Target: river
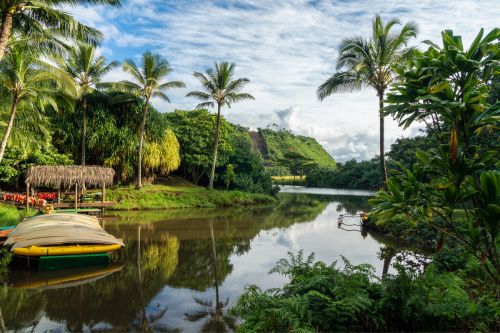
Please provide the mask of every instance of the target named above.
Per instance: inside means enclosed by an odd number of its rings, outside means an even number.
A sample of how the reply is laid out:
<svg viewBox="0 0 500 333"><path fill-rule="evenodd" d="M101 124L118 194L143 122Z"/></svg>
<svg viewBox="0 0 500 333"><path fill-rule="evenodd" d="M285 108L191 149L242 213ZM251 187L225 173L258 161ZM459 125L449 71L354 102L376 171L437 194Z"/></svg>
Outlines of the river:
<svg viewBox="0 0 500 333"><path fill-rule="evenodd" d="M280 286L287 280L278 274L268 274L278 260L287 256L287 252L298 253L302 248L306 256L314 251L316 259L330 263L344 256L353 264L368 263L375 267L377 274L381 274L384 262L378 256L382 244L369 233L361 231L357 217L344 222L349 225L339 229L336 222L340 214L353 214L370 209L367 200L372 192L292 187L284 187L278 204L270 206L215 209L197 209L164 211L110 212L103 223L107 231L124 240L126 247L113 255L113 266L45 272L13 271L8 276L9 285L0 287L0 304L4 325L10 330L43 332L48 331L177 331L187 332L212 331L232 331L233 321L226 315L227 311L248 284L255 284L264 289Z"/></svg>

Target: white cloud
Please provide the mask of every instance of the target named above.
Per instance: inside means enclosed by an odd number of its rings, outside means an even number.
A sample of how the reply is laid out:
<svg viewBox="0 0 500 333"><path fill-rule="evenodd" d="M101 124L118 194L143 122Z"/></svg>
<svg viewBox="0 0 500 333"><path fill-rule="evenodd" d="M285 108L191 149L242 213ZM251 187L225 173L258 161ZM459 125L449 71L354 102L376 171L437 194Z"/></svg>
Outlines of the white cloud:
<svg viewBox="0 0 500 333"><path fill-rule="evenodd" d="M343 37L355 35L370 35L372 15L380 12L384 19L398 17L403 22L416 21L420 28L420 33L415 43L427 39L439 42L441 29L452 29L462 35L466 44L471 41L481 26L489 30L497 24L499 11L495 0L431 1L361 0L355 1L337 0L333 1L321 0L314 1L298 0L281 1L265 0L227 1L192 1L129 0L120 8L99 7L71 10L79 19L102 30L106 36L105 48L112 49L112 56L120 60L131 55L126 53L133 49L137 53L146 48L159 52L169 60L175 71L171 79L182 80L188 85L188 89L172 90L169 95L173 104L153 101L161 111L170 111L176 108L184 109L196 106L196 101L184 97L188 90L200 89L190 74L194 71L203 71L215 61L228 60L238 63L237 75L252 79L247 89L257 100L235 104L231 110L223 110L229 119L253 128L262 127L277 121L298 134L315 136L338 159L371 157L378 152L378 127L377 100L374 92L369 90L352 94L340 94L329 97L323 102L317 101L315 94L317 87L334 72L337 46ZM415 129L404 132L390 119L386 120L387 145L400 135L415 135ZM109 76L124 78L124 74L116 73Z"/></svg>

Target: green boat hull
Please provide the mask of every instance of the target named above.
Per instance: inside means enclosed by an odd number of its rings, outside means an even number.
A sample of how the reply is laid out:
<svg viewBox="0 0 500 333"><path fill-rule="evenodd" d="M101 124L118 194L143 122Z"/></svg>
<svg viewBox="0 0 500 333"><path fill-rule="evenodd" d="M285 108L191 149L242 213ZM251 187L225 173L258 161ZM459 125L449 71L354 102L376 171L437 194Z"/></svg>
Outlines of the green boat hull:
<svg viewBox="0 0 500 333"><path fill-rule="evenodd" d="M91 266L108 265L110 262L110 256L106 253L98 253L96 254L66 255L60 256L43 256L39 258L39 262L38 269L41 271L47 271L63 269L67 268L80 267Z"/></svg>

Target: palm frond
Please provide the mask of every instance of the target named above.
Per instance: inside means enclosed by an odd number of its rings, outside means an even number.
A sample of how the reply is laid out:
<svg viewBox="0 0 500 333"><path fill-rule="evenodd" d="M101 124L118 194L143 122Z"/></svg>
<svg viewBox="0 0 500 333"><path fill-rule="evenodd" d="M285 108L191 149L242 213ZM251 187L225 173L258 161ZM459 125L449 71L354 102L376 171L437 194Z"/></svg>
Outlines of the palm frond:
<svg viewBox="0 0 500 333"><path fill-rule="evenodd" d="M169 81L171 82L166 82L158 86L157 89L161 90L165 90L171 88L183 88L186 86L183 82L179 81Z"/></svg>
<svg viewBox="0 0 500 333"><path fill-rule="evenodd" d="M211 97L210 95L204 92L197 91L193 91L186 94L186 97L191 97L196 98L203 101L208 101Z"/></svg>
<svg viewBox="0 0 500 333"><path fill-rule="evenodd" d="M80 23L76 20L68 13L56 7L48 1L31 1L31 5L28 10L16 15L25 15L28 22L29 21L36 21L48 28L55 29L60 36L64 38L75 39L90 44L95 45L99 44L103 37L102 33L95 29Z"/></svg>
<svg viewBox="0 0 500 333"><path fill-rule="evenodd" d="M334 93L343 92L350 92L362 89L362 84L355 74L350 72L338 72L333 75L320 86L317 90L317 98L321 101L327 97Z"/></svg>
<svg viewBox="0 0 500 333"><path fill-rule="evenodd" d="M132 75L135 80L138 81L139 85L143 86L147 84L146 78L145 77L141 71L137 66L135 62L131 59L127 59L123 62L122 66L123 70L128 73Z"/></svg>
<svg viewBox="0 0 500 333"><path fill-rule="evenodd" d="M165 101L170 103L170 100L166 94L160 91L154 91L152 95L152 97L160 98L161 99Z"/></svg>
<svg viewBox="0 0 500 333"><path fill-rule="evenodd" d="M202 102L204 103L199 103L196 107L196 109L209 108L213 108L215 106L214 102Z"/></svg>

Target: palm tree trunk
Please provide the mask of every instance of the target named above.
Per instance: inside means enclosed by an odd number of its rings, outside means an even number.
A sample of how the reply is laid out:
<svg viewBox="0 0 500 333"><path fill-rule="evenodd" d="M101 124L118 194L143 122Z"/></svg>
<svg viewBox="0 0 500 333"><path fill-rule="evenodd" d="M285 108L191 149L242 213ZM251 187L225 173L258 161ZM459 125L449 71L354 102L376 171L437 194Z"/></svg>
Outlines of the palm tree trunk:
<svg viewBox="0 0 500 333"><path fill-rule="evenodd" d="M221 106L222 105L218 104L218 108L216 124L215 132L214 149L212 166L210 176L208 188L213 190L214 179L215 175L215 171L217 160L218 154L219 136L220 120L220 116Z"/></svg>
<svg viewBox="0 0 500 333"><path fill-rule="evenodd" d="M83 96L82 97L82 159L81 166L85 165L85 147L87 140L87 97Z"/></svg>
<svg viewBox="0 0 500 333"><path fill-rule="evenodd" d="M86 134L87 128L87 103L86 96L82 96L82 114L83 112L82 119L82 123L81 144L81 165L85 167L86 155L86 140L87 132Z"/></svg>
<svg viewBox="0 0 500 333"><path fill-rule="evenodd" d="M381 174L385 187L385 185L387 181L387 174L385 161L384 138L385 134L384 125L384 117L382 113L382 110L384 106L383 100L384 98L384 92L382 91L378 93L379 101L379 108L380 130L380 135L379 133L380 141L379 143L380 147L380 166Z"/></svg>
<svg viewBox="0 0 500 333"><path fill-rule="evenodd" d="M15 97L12 103L12 105L8 123L7 126L3 139L0 146L0 163L3 159L3 155L4 156L8 140L10 136L11 131L13 127L15 116L16 111L17 109L18 99L19 98Z"/></svg>
<svg viewBox="0 0 500 333"><path fill-rule="evenodd" d="M3 57L8 43L10 39L12 28L13 18L13 14L6 11L5 10L2 14L3 19L2 20L2 24L0 30L0 61Z"/></svg>
<svg viewBox="0 0 500 333"><path fill-rule="evenodd" d="M146 100L143 112L143 116L140 128L140 133L139 144L138 155L137 178L136 189L141 189L142 187L142 153L144 141L145 127L147 119L148 110L149 98L146 98Z"/></svg>

